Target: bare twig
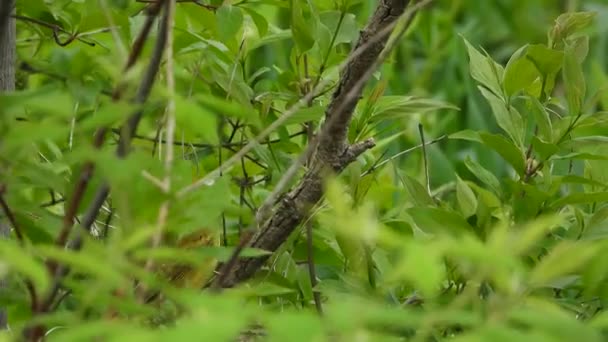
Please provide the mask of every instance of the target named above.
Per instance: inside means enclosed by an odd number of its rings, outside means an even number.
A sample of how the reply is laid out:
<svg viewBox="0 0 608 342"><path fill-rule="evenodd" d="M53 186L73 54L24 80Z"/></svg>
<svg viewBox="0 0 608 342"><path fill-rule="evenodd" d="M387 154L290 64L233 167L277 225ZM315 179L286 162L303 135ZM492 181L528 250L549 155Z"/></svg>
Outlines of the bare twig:
<svg viewBox="0 0 608 342"><path fill-rule="evenodd" d="M217 269L217 277L212 281L211 286L214 290L219 290L223 287L226 282L226 279L229 275L231 269L233 269L237 262L240 255L246 246L250 243L251 239L255 234L253 229L248 229L242 232L239 243L233 252L233 253L227 262L218 266Z"/></svg>
<svg viewBox="0 0 608 342"><path fill-rule="evenodd" d="M315 289L317 282L316 272L314 260L313 237L313 230L312 221L308 220L305 225L306 226L307 250L307 261L309 272L309 276L313 293L313 297L316 309L319 315L323 315L323 310L321 300L321 295L319 291Z"/></svg>
<svg viewBox="0 0 608 342"><path fill-rule="evenodd" d="M116 26L114 24L114 20L107 5L106 0L98 0L100 6L109 25L108 31L110 31L114 41L116 45L121 58L127 58L127 54L125 46L121 38ZM80 35L83 36L84 34Z"/></svg>
<svg viewBox="0 0 608 342"><path fill-rule="evenodd" d="M13 213L5 199L4 194L6 187L3 183L0 187L0 206L5 215L13 229L17 238L19 242L23 247L24 243L24 238L23 233L20 226L19 226ZM25 279L26 287L30 295L31 302L30 304L33 309L38 305L38 299L37 292L33 284L29 279Z"/></svg>
<svg viewBox="0 0 608 342"><path fill-rule="evenodd" d="M19 65L19 69L23 71L28 73L32 73L41 74L54 79L65 82L68 80L65 76L49 71L40 69L26 62L22 61ZM100 93L107 96L112 96L112 90L108 89L100 89Z"/></svg>
<svg viewBox="0 0 608 342"><path fill-rule="evenodd" d="M23 234L19 226L16 221L16 219L10 208L4 198L5 185L1 185L0 194L0 206L9 222L13 228L15 235L20 242L20 243L24 243L24 239Z"/></svg>
<svg viewBox="0 0 608 342"><path fill-rule="evenodd" d="M176 3L192 3L207 9L211 11L213 11L217 10L218 6L206 4L199 0L176 0ZM136 0L136 2L143 3L153 3L157 1L155 0Z"/></svg>
<svg viewBox="0 0 608 342"><path fill-rule="evenodd" d="M41 20L20 15L12 15L13 18L45 27L52 30L54 39L56 44L63 47L68 45L75 40L79 41L90 46L95 46L95 43L87 40L80 37L78 33L72 33L64 29L58 25L45 22ZM59 37L59 32L69 35L69 37L65 41L61 41Z"/></svg>
<svg viewBox="0 0 608 342"><path fill-rule="evenodd" d="M395 154L389 158L380 162L376 163L371 167L367 170L362 173L361 178L369 174L370 174L384 165L389 162L413 151L423 147L423 144L419 144ZM443 140L448 136L444 135L440 137L432 140L424 144L426 146L432 145Z"/></svg>
<svg viewBox="0 0 608 342"><path fill-rule="evenodd" d="M425 139L424 135L423 126L422 124L418 124L418 128L421 141L421 143L423 158L424 169L425 175L426 187L428 195L432 197L430 185L429 169L428 162Z"/></svg>
<svg viewBox="0 0 608 342"><path fill-rule="evenodd" d="M199 148L216 148L220 146L224 148L235 147L240 147L245 146L248 142L244 140L237 142L224 142L219 145L204 143L174 141L173 144L178 145L186 144L192 147ZM136 139L144 140L152 142L158 142L163 144L167 144L169 142L165 139L158 139L144 136L136 134L131 138ZM283 139L277 138L263 141L258 144L262 145L266 145L281 142ZM307 134L307 130L303 130L291 134L287 137L292 138ZM120 129L112 129L112 132L116 134L120 134Z"/></svg>

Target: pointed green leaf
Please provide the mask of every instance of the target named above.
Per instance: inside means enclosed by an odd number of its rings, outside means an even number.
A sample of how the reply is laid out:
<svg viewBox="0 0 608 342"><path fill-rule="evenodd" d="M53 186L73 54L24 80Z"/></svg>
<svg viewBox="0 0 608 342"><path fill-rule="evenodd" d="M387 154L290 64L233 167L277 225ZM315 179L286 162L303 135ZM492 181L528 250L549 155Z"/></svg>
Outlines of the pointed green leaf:
<svg viewBox="0 0 608 342"><path fill-rule="evenodd" d="M523 175L525 168L524 154L520 149L507 139L500 135L491 134L482 132L480 135L485 145L491 148L504 158L514 169L519 175Z"/></svg>
<svg viewBox="0 0 608 342"><path fill-rule="evenodd" d="M457 236L467 232L472 232L473 228L463 217L454 212L437 208L417 207L407 209L407 214L411 216L418 228L427 233L435 235L447 234Z"/></svg>
<svg viewBox="0 0 608 342"><path fill-rule="evenodd" d="M563 63L563 52L557 50L551 49L544 45L540 44L533 44L528 47L526 58L527 59L534 64L538 71L542 76L542 87L544 92L544 96L549 97L553 90L555 83L555 79L557 74L562 67Z"/></svg>
<svg viewBox="0 0 608 342"><path fill-rule="evenodd" d="M502 89L501 82L502 74L499 74L500 70L492 59L486 56L485 56L476 49L463 37L468 53L470 61L469 60L469 65L471 76L497 96L502 96Z"/></svg>
<svg viewBox="0 0 608 342"><path fill-rule="evenodd" d="M536 79L540 78L540 74L533 63L529 60L526 57L528 46L527 44L514 53L511 57L505 68L504 80L503 82L505 93L509 98L520 91L530 87Z"/></svg>
<svg viewBox="0 0 608 342"><path fill-rule="evenodd" d="M494 116L498 125L506 132L513 142L519 146L521 146L523 142L523 124L521 116L515 108L507 105L504 101L485 89L480 87L481 94L488 100Z"/></svg>
<svg viewBox="0 0 608 342"><path fill-rule="evenodd" d="M476 213L477 207L477 200L475 194L468 184L461 179L457 177L456 190L456 194L459 207L464 216L468 218Z"/></svg>
<svg viewBox="0 0 608 342"><path fill-rule="evenodd" d="M540 138L541 138L548 142L553 142L553 129L550 117L548 112L545 107L541 104L539 100L533 97L528 97L528 108L532 113L535 121L538 127L538 131Z"/></svg>
<svg viewBox="0 0 608 342"><path fill-rule="evenodd" d="M29 253L22 247L18 245L16 240L0 239L0 268L8 267L10 271L14 271L24 276L31 281L36 289L42 293L46 291L50 285L50 281L47 270L42 262Z"/></svg>
<svg viewBox="0 0 608 342"><path fill-rule="evenodd" d="M549 251L549 254L542 259L531 272L529 281L532 286L541 287L546 286L552 281L562 276L568 275L583 268L585 264L595 256L599 249L597 245L591 245L587 243L576 243L569 241L563 241L554 248Z"/></svg>
<svg viewBox="0 0 608 342"><path fill-rule="evenodd" d="M573 34L577 33L586 28L591 24L596 14L595 12L571 12L562 14L556 19L555 24L549 34L549 46L559 45L563 41Z"/></svg>
<svg viewBox="0 0 608 342"><path fill-rule="evenodd" d="M499 180L491 172L486 169L480 164L472 159L468 155L464 161L465 164L469 171L485 184L489 186L495 193L500 194L501 192L501 186Z"/></svg>
<svg viewBox="0 0 608 342"><path fill-rule="evenodd" d="M217 9L216 14L217 27L219 36L221 37L223 41L230 41L234 39L236 34L240 29L243 23L243 15L240 8L235 6L229 5L223 5Z"/></svg>
<svg viewBox="0 0 608 342"><path fill-rule="evenodd" d="M563 75L570 114L575 116L580 114L586 91L586 84L581 64L578 62L575 47L569 44L565 48Z"/></svg>

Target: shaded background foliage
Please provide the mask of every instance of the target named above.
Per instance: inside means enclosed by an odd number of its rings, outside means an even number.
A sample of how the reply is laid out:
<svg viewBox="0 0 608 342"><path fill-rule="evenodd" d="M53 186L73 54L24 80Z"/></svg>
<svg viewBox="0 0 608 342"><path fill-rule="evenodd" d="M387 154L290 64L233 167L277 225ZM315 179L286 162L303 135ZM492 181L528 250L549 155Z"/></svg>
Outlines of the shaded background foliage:
<svg viewBox="0 0 608 342"><path fill-rule="evenodd" d="M257 323L275 340L321 340L333 333L343 338L438 340L448 339L481 340L492 338L557 341L585 338L591 341L605 338L606 254L606 161L605 145L608 73L608 6L602 1L436 1L416 17L400 43L366 89L350 128L351 142L373 136L379 145L329 183L327 200L312 211L313 247L318 285L313 291L307 266L308 250L304 229L298 229L248 285L215 296L190 289L178 289L143 272L143 261L198 263L206 255L226 261L244 229L254 221L254 213L308 141L307 126L318 123L334 89L330 88L215 182L173 202L166 229L174 239L205 227L216 231L226 249L202 247L188 252L168 246L154 250L146 247L165 196L141 171L157 176L162 174L162 120L168 95L162 72L146 104L131 154L125 160L114 156L120 125L138 106L128 101L134 94L152 50L156 27L146 43L141 61L124 74L123 61L145 20L142 3L127 1L27 1L17 2L18 92L0 97L4 195L29 243L1 242L10 288L1 298L9 313L13 334L34 321L24 278L29 280L42 295L52 284L42 261L48 258L70 265L75 271L63 281L62 299L53 313L35 315L60 338L114 337L229 339ZM293 1L186 2L177 4L174 29L177 127L173 187L178 190L215 169L312 88L318 77L338 81L338 69L376 5L376 1ZM525 139L514 161L501 153L518 144L509 142L470 71L485 62L471 57L462 37L504 67L523 44L547 44L549 30L561 12L595 11L595 20L583 32L590 37L587 58L582 64L586 86L584 118L564 143L545 140L534 143L533 158L557 155L526 183L515 165L531 143L538 120L519 98L512 101L527 121L520 133ZM112 193L93 226L93 235L77 253L52 246L62 224L64 206L85 160L93 160L97 168L78 213L81 217L103 179L111 184ZM571 111L566 97L572 92L559 76L553 102L539 99L550 114L555 136L562 134ZM116 299L114 290L128 288L133 275L162 290L168 300L159 306L140 305L135 292ZM377 168L373 166L419 144L421 123L426 141L457 133L427 147L428 167L419 148ZM114 127L100 151L91 146L92 133L101 125ZM493 145L464 129L506 137ZM110 102L109 95L122 80L126 83L121 101ZM313 310L318 289L325 315L320 318ZM188 314L174 323L175 305ZM120 313L121 320L105 319L112 309ZM145 323L167 327L153 334ZM117 28L111 32L108 17Z"/></svg>

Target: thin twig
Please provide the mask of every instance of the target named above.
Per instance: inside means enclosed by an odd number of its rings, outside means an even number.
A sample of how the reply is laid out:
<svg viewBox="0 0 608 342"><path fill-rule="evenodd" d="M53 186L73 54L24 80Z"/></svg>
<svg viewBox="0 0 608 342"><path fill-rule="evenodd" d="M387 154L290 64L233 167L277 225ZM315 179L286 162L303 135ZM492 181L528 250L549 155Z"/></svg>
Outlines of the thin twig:
<svg viewBox="0 0 608 342"><path fill-rule="evenodd" d="M3 211L9 222L12 226L16 236L19 242L23 244L24 240L24 237L20 227L17 223L16 219L13 213L4 198L5 187L3 184L0 194L0 205Z"/></svg>
<svg viewBox="0 0 608 342"><path fill-rule="evenodd" d="M428 159L426 149L426 145L424 135L423 126L422 124L418 124L418 128L421 141L422 153L423 157L423 161L425 176L426 187L428 195L432 197L431 193L430 182L429 172Z"/></svg>
<svg viewBox="0 0 608 342"><path fill-rule="evenodd" d="M128 57L124 43L121 38L116 26L114 24L114 20L111 14L107 5L106 0L98 0L100 6L104 14L106 20L109 24L109 31L110 31L116 46L121 59L124 59Z"/></svg>
<svg viewBox="0 0 608 342"><path fill-rule="evenodd" d="M4 197L6 186L2 183L0 190L0 205L6 217L13 228L16 238L23 247L25 243L23 233L20 226L19 226L15 217ZM31 304L32 309L38 306L38 299L37 292L30 279L25 279L25 283L31 298Z"/></svg>
<svg viewBox="0 0 608 342"><path fill-rule="evenodd" d="M230 271L234 266L236 264L241 253L249 243L251 239L254 235L255 230L251 226L250 229L243 231L239 243L236 247L231 256L227 262L223 264L218 266L218 274L211 284L211 288L219 291L224 287L225 281Z"/></svg>
<svg viewBox="0 0 608 342"><path fill-rule="evenodd" d="M362 173L361 178L373 172L379 168L393 160L411 152L418 149L423 147L422 143L402 151L386 159L381 162L375 164L367 170ZM432 140L426 143L425 146L432 145L443 140L447 138L447 134L440 137Z"/></svg>
<svg viewBox="0 0 608 342"><path fill-rule="evenodd" d="M307 261L311 286L313 293L313 297L315 304L316 309L319 315L323 315L323 310L321 300L320 292L314 289L317 285L316 271L315 267L313 251L314 251L313 244L313 232L312 221L308 220L305 225L306 226L307 244Z"/></svg>
<svg viewBox="0 0 608 342"><path fill-rule="evenodd" d="M332 51L339 32L346 14L346 10L345 12L344 8L341 12L340 17L337 24L331 40L327 51L321 64L319 68L318 74L312 87L314 89L318 85L323 73L325 70L328 61Z"/></svg>
<svg viewBox="0 0 608 342"><path fill-rule="evenodd" d="M218 6L206 4L203 3L199 0L176 0L176 3L192 3L202 7L211 11L216 11L218 8ZM158 0L136 0L136 2L143 3L154 3Z"/></svg>
<svg viewBox="0 0 608 342"><path fill-rule="evenodd" d="M53 33L53 37L55 41L58 45L63 47L68 45L75 40L79 41L90 46L95 46L95 43L79 37L78 33L72 33L64 29L58 25L45 22L41 20L20 15L11 15L15 19L28 22L51 29ZM59 37L59 32L64 33L69 35L66 41L61 41Z"/></svg>
<svg viewBox="0 0 608 342"><path fill-rule="evenodd" d="M58 80L63 82L67 82L68 78L64 76L54 73L50 71L39 69L24 61L19 64L18 68L22 71L33 74L41 74L53 79ZM100 93L106 96L112 96L113 92L109 89L100 89ZM25 118L24 121L28 121Z"/></svg>
<svg viewBox="0 0 608 342"><path fill-rule="evenodd" d="M204 143L182 142L196 148L216 148L220 146L224 148L233 147L239 147L244 146L249 142L245 141L239 142L225 142L220 144L220 145ZM148 137L136 134L134 134L132 138L135 139L144 140L152 142L158 142L163 144L167 144L167 140ZM266 140L258 144L262 145L266 145L280 142L283 140L278 138L276 139ZM295 133L290 134L287 138L292 138L300 136L307 133L306 129ZM112 132L116 134L120 134L120 129L112 129ZM180 145L183 143L178 141L176 143L174 140L173 145Z"/></svg>

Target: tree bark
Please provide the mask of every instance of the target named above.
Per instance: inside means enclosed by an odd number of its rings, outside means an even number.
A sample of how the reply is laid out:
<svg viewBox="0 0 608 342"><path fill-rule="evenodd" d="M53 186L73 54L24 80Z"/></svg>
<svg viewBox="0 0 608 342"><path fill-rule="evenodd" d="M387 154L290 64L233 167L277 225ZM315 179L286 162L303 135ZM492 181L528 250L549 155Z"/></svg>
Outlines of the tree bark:
<svg viewBox="0 0 608 342"><path fill-rule="evenodd" d="M318 144L313 152L312 161L307 172L297 186L283 196L269 219L262 225L251 239L248 246L272 252L276 251L308 214L309 209L315 205L323 197L323 179L328 173L339 173L365 151L375 145L372 139L351 145L347 139L348 128L356 105L361 96L363 87L358 84L378 58L388 39L388 33L379 39L372 39L389 26L403 14L410 0L380 0L375 12L362 32L353 51L362 46L366 46L365 50L350 61L345 69L341 72L339 84L325 113L325 121L320 131ZM231 287L250 278L267 260L268 256L253 258L242 258L222 276L222 280L219 285L223 287Z"/></svg>
<svg viewBox="0 0 608 342"><path fill-rule="evenodd" d="M13 12L14 0L0 0L0 92L6 92L13 91L15 87L15 52L16 24L14 19L9 15ZM10 234L10 227L4 214L0 212L0 238L7 239ZM8 328L8 320L7 313L5 308L0 308L0 331ZM5 279L0 279L0 291L6 291L7 285Z"/></svg>

